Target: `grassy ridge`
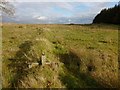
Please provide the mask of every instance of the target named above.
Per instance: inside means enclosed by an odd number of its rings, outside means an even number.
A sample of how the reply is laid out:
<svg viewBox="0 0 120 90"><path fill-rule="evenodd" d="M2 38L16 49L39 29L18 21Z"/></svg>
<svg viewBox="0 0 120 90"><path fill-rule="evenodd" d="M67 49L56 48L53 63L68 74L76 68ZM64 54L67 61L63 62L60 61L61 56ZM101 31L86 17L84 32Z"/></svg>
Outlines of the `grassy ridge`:
<svg viewBox="0 0 120 90"><path fill-rule="evenodd" d="M30 24L32 25L22 24L4 24L2 28L3 39L2 43L3 45L2 49L3 51L2 55L3 59L3 87L25 87L23 88L30 87L36 88L41 87L62 87L73 88L80 87L78 88L89 87L117 87L118 79L117 74L118 76L118 26L112 25L105 25L101 24L93 25L41 25ZM55 62L59 64L57 65L50 65L40 66L30 69L28 69L26 61L27 62L34 62L39 61L39 60L41 56L42 52L45 52L48 62Z"/></svg>

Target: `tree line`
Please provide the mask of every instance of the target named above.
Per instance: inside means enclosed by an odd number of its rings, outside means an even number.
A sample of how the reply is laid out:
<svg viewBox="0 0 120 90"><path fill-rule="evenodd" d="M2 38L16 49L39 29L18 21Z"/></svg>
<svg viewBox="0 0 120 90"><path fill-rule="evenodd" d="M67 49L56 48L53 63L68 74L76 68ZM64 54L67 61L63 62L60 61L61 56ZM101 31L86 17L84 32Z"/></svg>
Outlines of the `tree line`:
<svg viewBox="0 0 120 90"><path fill-rule="evenodd" d="M117 3L119 4L114 6L114 7L106 9L101 10L101 12L97 15L95 17L93 21L93 23L102 23L115 24L120 24L120 3Z"/></svg>

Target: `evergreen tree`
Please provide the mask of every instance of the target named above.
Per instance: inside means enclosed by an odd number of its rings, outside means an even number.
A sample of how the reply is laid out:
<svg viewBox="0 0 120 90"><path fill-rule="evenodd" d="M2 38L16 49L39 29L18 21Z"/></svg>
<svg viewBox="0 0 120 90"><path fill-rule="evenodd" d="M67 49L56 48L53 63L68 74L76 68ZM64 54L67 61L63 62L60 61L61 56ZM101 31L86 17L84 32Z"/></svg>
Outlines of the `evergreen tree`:
<svg viewBox="0 0 120 90"><path fill-rule="evenodd" d="M94 18L93 23L105 23L116 24L120 24L120 1L117 6L116 4L113 8L104 9Z"/></svg>

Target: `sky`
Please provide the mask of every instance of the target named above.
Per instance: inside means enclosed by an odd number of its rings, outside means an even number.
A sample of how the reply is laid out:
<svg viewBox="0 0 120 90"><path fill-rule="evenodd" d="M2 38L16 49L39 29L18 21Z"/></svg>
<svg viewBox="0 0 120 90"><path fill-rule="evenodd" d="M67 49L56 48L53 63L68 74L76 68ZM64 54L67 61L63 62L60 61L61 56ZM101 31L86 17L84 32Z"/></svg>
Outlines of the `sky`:
<svg viewBox="0 0 120 90"><path fill-rule="evenodd" d="M8 17L7 15L3 14L2 17L2 22L11 22L20 23L43 24L66 24L70 23L81 24L87 24L92 23L92 22L94 18L102 9L107 8L114 7L114 5L118 3L119 0L113 0L114 2L111 0L108 2L107 1L101 2L102 1L96 2L87 2L86 0L83 2L79 0L81 2L75 1L77 2L72 2L76 0L66 2L63 0L62 0L58 2L56 1L56 2L52 0L51 2L48 2L48 0L43 0L47 2L42 2L41 0L37 1L39 0L26 1L28 0L20 0L12 3L14 5L15 9L15 15L12 17Z"/></svg>

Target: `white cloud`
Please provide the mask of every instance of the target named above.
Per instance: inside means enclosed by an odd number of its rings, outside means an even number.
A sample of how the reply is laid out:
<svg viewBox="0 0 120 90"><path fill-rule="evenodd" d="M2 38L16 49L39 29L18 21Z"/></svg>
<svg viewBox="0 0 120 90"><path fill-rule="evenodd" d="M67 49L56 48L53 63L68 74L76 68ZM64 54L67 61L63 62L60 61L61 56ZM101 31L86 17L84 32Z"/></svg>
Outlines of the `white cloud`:
<svg viewBox="0 0 120 90"><path fill-rule="evenodd" d="M46 20L48 18L44 16L40 16L36 18L39 20Z"/></svg>
<svg viewBox="0 0 120 90"><path fill-rule="evenodd" d="M80 12L76 11L74 12L73 17L78 17L83 18L91 16L93 16L94 19L95 15L96 15L101 12L102 9L107 8L108 8L108 7L110 3L111 2L86 2L88 3L85 2L81 4L85 6L84 7L88 8L83 10L85 11L78 11Z"/></svg>
<svg viewBox="0 0 120 90"><path fill-rule="evenodd" d="M70 11L74 9L74 7L72 3L66 2L62 3L58 2L54 3L59 7L65 9L70 10Z"/></svg>

